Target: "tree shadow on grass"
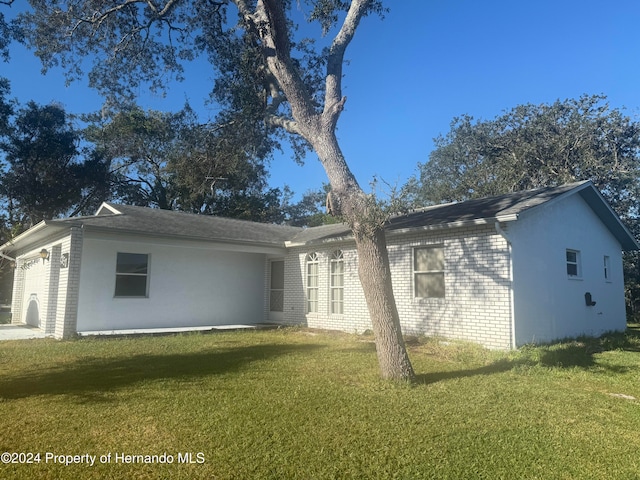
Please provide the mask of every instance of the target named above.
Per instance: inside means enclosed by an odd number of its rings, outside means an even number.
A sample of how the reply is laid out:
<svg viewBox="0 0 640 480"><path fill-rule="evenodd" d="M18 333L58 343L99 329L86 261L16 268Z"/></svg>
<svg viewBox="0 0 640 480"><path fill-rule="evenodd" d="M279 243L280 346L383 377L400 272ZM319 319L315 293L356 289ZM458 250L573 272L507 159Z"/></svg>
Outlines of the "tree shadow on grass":
<svg viewBox="0 0 640 480"><path fill-rule="evenodd" d="M640 352L640 329L629 329L625 332L608 334L598 338L585 337L560 341L553 344L521 347L514 355L477 368L443 372L437 372L417 375L416 379L418 384L429 384L447 380L464 378L481 375L489 375L502 373L519 368L544 367L548 368L585 369L596 368L613 373L626 373L630 368L626 366L598 363L596 355L608 351Z"/></svg>
<svg viewBox="0 0 640 480"><path fill-rule="evenodd" d="M309 352L321 347L317 345L292 345L263 344L243 347L225 348L214 351L160 355L137 355L120 358L82 358L70 365L53 366L36 372L28 371L23 375L0 378L0 399L15 399L41 395L77 395L91 401L106 400L105 394L143 382L162 380L190 380L241 371L256 362L292 354Z"/></svg>

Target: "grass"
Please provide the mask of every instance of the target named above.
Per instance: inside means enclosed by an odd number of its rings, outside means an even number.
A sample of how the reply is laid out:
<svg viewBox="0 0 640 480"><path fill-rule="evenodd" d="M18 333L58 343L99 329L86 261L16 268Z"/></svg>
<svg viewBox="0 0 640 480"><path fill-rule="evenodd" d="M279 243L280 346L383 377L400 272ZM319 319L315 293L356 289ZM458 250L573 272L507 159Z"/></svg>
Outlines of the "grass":
<svg viewBox="0 0 640 480"><path fill-rule="evenodd" d="M580 339L543 347L527 347L515 352L490 352L474 345L421 338L407 339L418 380L416 386L400 385L380 381L372 337L312 332L300 329L111 339L86 339L70 341L37 340L0 342L0 451L41 453L40 464L0 464L0 478L92 479L201 478L226 479L510 479L627 479L640 478L640 334L637 328L626 333L595 340ZM61 465L45 457L46 452L57 455L96 455L96 464ZM172 455L173 463L122 463L122 455Z"/></svg>

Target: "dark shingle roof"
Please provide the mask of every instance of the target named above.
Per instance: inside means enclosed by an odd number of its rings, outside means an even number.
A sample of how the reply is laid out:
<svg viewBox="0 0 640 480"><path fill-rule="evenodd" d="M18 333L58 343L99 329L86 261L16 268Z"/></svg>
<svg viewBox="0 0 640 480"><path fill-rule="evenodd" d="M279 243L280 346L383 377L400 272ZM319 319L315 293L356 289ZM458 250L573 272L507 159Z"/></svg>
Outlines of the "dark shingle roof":
<svg viewBox="0 0 640 480"><path fill-rule="evenodd" d="M561 197L566 194L577 193L582 197L620 242L624 250L637 250L639 245L589 180L554 187L547 187L460 202L431 206L391 218L386 227L387 232L399 233L405 230L420 229L433 229L470 224L488 223L517 220L519 214L527 210ZM307 229L299 233L288 242L289 247L343 240L351 237L349 228L344 224Z"/></svg>
<svg viewBox="0 0 640 480"><path fill-rule="evenodd" d="M0 248L12 251L19 244L23 245L33 243L46 236L52 230L81 226L87 229L126 233L273 247L314 245L319 243L352 240L351 232L347 224L337 224L308 228L303 228L261 223L220 217L105 203L95 216L46 221L25 232ZM489 224L516 220L521 213L566 195L579 194L617 239L624 250L636 250L640 247L631 234L591 182L579 182L555 187L548 187L462 202L431 206L391 218L386 226L388 233L401 233L405 231L426 230L477 224Z"/></svg>
<svg viewBox="0 0 640 480"><path fill-rule="evenodd" d="M172 211L106 203L107 209L103 206L95 216L72 218L47 222L53 224L81 225L85 228L94 229L102 229L114 232L131 233L192 239L200 239L214 241L258 244L278 246L282 247L287 239L299 232L302 228L254 222L207 215L201 215Z"/></svg>
<svg viewBox="0 0 640 480"><path fill-rule="evenodd" d="M510 193L502 195L446 204L431 206L391 219L388 229L393 230L423 226L434 226L455 223L470 222L486 219L511 219L524 211L552 200L588 182L577 182L556 187L547 187Z"/></svg>

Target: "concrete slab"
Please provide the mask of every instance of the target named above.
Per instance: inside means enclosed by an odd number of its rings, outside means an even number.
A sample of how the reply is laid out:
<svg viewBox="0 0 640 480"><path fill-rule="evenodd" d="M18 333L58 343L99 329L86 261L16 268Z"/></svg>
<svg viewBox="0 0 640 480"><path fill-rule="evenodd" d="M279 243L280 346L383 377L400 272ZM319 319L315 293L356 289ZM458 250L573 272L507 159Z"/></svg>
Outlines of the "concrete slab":
<svg viewBox="0 0 640 480"><path fill-rule="evenodd" d="M147 328L112 330L88 331L77 332L79 336L115 336L136 335L173 334L177 333L234 330L263 329L276 328L280 326L276 324L260 323L262 324L237 324L206 326L178 327L152 328Z"/></svg>
<svg viewBox="0 0 640 480"><path fill-rule="evenodd" d="M11 340L19 340L41 338L45 338L46 336L44 332L38 328L25 325L3 324L0 327L0 341Z"/></svg>

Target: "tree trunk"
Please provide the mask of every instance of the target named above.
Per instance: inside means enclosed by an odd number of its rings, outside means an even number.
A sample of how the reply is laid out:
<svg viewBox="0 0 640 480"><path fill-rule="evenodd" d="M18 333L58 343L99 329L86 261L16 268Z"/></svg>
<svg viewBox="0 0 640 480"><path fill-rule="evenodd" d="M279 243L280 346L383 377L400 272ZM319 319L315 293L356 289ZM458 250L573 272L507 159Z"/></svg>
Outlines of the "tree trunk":
<svg viewBox="0 0 640 480"><path fill-rule="evenodd" d="M291 109L292 119L268 117L270 125L284 128L290 133L300 135L311 144L326 172L331 186L332 214L342 216L350 226L353 232L358 253L359 273L375 335L377 352L382 376L386 379L413 381L414 373L406 351L392 288L389 262L381 210L372 199L363 192L349 168L340 149L335 133L336 126L347 98L342 95L341 83L344 53L353 36L360 21L367 13L372 4L371 0L352 0L345 19L329 50L325 86L325 99L322 111L318 110L300 74L298 66L291 58L291 42L288 35L288 25L283 2L276 0L258 0L255 13L251 13L243 0L234 0L241 13L253 23L255 30L261 38L267 67L284 93Z"/></svg>
<svg viewBox="0 0 640 480"><path fill-rule="evenodd" d="M391 274L384 227L380 220L381 215L378 207L367 198L348 167L332 130L324 130L308 137L314 148L330 180L337 214L343 216L352 229L354 235L358 257L358 271L374 332L378 359L382 377L386 379L413 382L415 375L404 342L392 287Z"/></svg>
<svg viewBox="0 0 640 480"><path fill-rule="evenodd" d="M386 379L413 381L414 377L413 369L407 354L401 330L399 317L392 289L391 275L384 229L381 227L365 234L356 234L356 242L358 257L358 269L360 281L364 292L375 336L377 354L382 377Z"/></svg>

